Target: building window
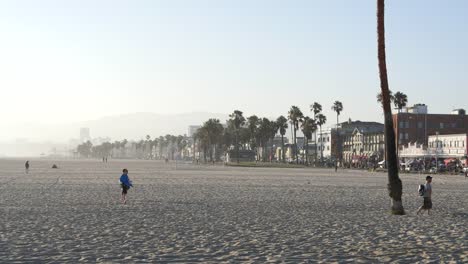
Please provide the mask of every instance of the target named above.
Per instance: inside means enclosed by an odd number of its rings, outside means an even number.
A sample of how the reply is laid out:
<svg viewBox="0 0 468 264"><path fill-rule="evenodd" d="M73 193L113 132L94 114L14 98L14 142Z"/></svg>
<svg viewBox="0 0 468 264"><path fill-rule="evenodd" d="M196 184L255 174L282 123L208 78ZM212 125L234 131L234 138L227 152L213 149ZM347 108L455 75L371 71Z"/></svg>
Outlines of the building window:
<svg viewBox="0 0 468 264"><path fill-rule="evenodd" d="M330 150L330 148L331 147L327 146L327 150Z"/></svg>
<svg viewBox="0 0 468 264"><path fill-rule="evenodd" d="M421 129L423 128L423 122L418 122L418 128Z"/></svg>
<svg viewBox="0 0 468 264"><path fill-rule="evenodd" d="M440 128L443 129L444 127L444 123L440 123Z"/></svg>
<svg viewBox="0 0 468 264"><path fill-rule="evenodd" d="M408 120L406 123L406 128L409 128L410 125Z"/></svg>
<svg viewBox="0 0 468 264"><path fill-rule="evenodd" d="M405 139L408 140L409 138L409 134L407 133L405 133Z"/></svg>

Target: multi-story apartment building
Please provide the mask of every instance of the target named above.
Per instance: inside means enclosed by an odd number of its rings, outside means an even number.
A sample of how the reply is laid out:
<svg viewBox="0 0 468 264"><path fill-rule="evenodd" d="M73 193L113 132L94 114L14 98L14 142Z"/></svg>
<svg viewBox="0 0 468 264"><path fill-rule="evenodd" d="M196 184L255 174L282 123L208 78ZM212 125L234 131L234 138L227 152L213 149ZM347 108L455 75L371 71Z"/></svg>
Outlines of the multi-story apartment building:
<svg viewBox="0 0 468 264"><path fill-rule="evenodd" d="M343 130L342 137L343 162L354 162L363 159L373 158L379 160L383 158L384 150L384 125L376 122L367 122L355 121L357 122L352 122L345 125L346 129Z"/></svg>
<svg viewBox="0 0 468 264"><path fill-rule="evenodd" d="M332 145L332 129L328 128L330 129L324 129L320 132L321 131L317 131L317 144L319 158L323 152L323 158L327 158L331 157Z"/></svg>
<svg viewBox="0 0 468 264"><path fill-rule="evenodd" d="M363 157L367 158L374 157L378 159L383 156L384 144L384 125L377 122L350 121L339 124L338 129L334 128L325 129L321 132L317 131L317 142L319 153L319 156L322 150L324 158L332 157L336 157L343 160L345 162L350 162L354 158L359 157Z"/></svg>
<svg viewBox="0 0 468 264"><path fill-rule="evenodd" d="M426 105L419 104L412 107L406 108L401 112L393 115L395 134L396 132L396 139L400 147L412 143L418 143L427 146L429 137L438 133L441 135L454 134L462 134L468 132L468 116L463 108L455 110L450 114L428 114L427 107Z"/></svg>

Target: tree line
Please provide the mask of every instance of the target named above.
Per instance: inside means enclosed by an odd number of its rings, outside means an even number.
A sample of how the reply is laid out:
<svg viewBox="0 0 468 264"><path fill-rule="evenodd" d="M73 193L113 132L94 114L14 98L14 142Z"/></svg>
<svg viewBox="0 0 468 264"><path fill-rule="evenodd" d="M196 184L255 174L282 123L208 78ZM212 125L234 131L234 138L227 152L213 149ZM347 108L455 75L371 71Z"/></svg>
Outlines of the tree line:
<svg viewBox="0 0 468 264"><path fill-rule="evenodd" d="M308 163L308 145L314 134L327 122L327 118L322 112L322 105L315 101L310 107L311 116L305 115L298 106L291 106L286 116L282 115L274 119L253 115L245 117L242 111L236 110L231 114L225 124L221 123L219 119L209 119L194 133L193 137L169 135L152 138L148 134L144 140L130 142L126 139L121 141L107 142L95 145L88 141L77 146L77 153L83 158L98 158L114 156L126 158L175 159L177 154L187 153L189 148L195 151L202 153L204 161L215 161L220 160L221 156L230 151L236 153L234 158L239 162L239 150L251 150L257 153L257 158L267 162L267 149L272 150L274 139L278 134L281 138L281 156L277 157L279 161L286 162L285 151L285 136L290 127L292 132L292 145L295 163L299 163L299 153L297 143L297 131L300 130L304 136L304 150L302 162ZM342 102L335 101L332 108L336 113L338 117L343 109Z"/></svg>

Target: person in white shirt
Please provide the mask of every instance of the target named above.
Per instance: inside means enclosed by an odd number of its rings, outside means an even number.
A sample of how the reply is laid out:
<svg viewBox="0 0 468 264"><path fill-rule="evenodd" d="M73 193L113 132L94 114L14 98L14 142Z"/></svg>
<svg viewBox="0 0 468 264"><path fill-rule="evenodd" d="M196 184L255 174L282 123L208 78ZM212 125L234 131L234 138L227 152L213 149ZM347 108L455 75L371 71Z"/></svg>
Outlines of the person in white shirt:
<svg viewBox="0 0 468 264"><path fill-rule="evenodd" d="M431 176L427 176L426 179L426 183L424 186L423 205L418 209L417 214L418 214L423 210L427 210L429 215L432 208L432 178Z"/></svg>

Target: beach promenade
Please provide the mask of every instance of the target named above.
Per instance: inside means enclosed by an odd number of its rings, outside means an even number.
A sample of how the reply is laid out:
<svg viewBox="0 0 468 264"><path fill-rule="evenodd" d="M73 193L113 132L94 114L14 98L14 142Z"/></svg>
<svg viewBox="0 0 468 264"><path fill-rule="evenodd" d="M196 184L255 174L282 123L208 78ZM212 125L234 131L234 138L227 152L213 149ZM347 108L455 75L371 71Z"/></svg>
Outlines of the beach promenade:
<svg viewBox="0 0 468 264"><path fill-rule="evenodd" d="M31 169L27 175L24 170L24 160L0 160L0 262L103 262L112 263L169 262L254 263L277 262L302 263L314 262L367 263L385 262L408 263L423 262L468 263L468 180L461 176L435 176L433 183L434 214L417 216L415 212L422 202L417 192L418 184L423 183L425 175L407 174L402 175L406 216L393 216L389 214L389 200L386 189L386 174L347 170L336 173L330 169L294 169L242 168L168 163L153 161L137 161L109 160L109 162L71 160L67 161L31 160ZM120 190L118 181L123 168L127 168L135 187L129 190L127 205L119 204ZM59 169L51 169L52 164L57 164Z"/></svg>

